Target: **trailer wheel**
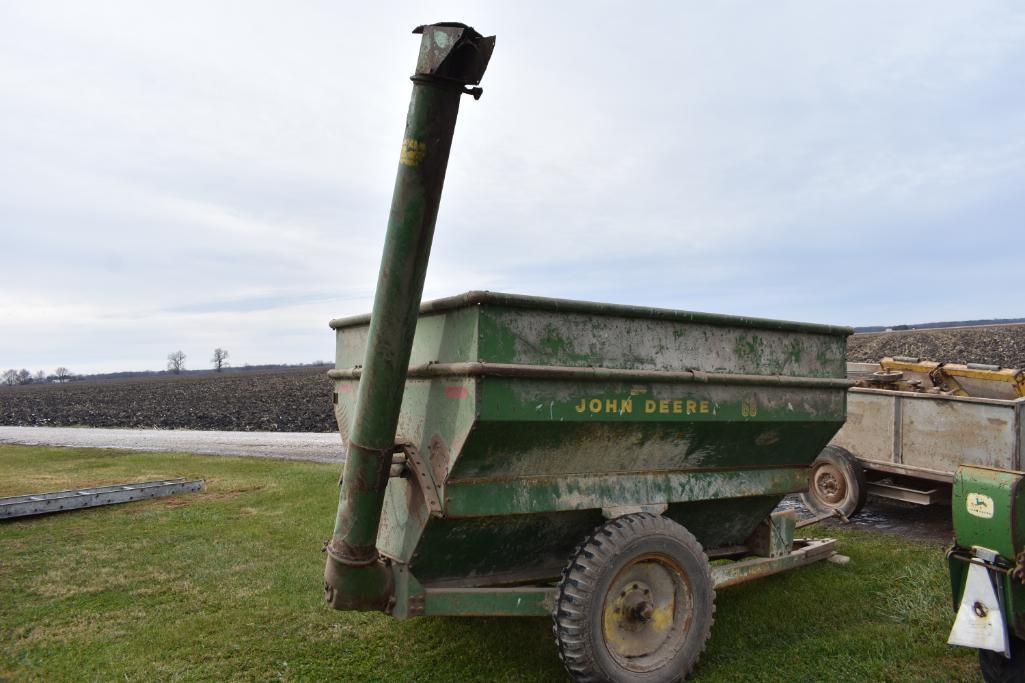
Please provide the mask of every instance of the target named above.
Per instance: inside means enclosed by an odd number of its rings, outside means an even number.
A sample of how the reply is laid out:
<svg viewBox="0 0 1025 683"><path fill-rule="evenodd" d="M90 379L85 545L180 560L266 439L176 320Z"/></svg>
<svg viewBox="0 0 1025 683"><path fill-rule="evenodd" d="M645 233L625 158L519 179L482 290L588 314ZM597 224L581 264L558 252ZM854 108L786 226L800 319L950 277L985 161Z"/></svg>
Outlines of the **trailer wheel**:
<svg viewBox="0 0 1025 683"><path fill-rule="evenodd" d="M558 586L554 617L554 632L559 655L571 676L578 681L636 682L657 683L682 680L690 673L709 637L714 618L715 595L707 557L695 537L682 526L666 518L645 512L618 517L605 523L579 547L564 571Z"/></svg>
<svg viewBox="0 0 1025 683"><path fill-rule="evenodd" d="M1011 659L1005 658L1002 653L979 649L979 666L985 683L1025 683L1025 642L1012 634L1008 634L1010 641Z"/></svg>
<svg viewBox="0 0 1025 683"><path fill-rule="evenodd" d="M867 497L867 488L863 468L854 456L846 450L837 446L827 445L812 464L808 492L802 494L803 503L816 514L826 514L838 509L846 518L854 515L864 507Z"/></svg>

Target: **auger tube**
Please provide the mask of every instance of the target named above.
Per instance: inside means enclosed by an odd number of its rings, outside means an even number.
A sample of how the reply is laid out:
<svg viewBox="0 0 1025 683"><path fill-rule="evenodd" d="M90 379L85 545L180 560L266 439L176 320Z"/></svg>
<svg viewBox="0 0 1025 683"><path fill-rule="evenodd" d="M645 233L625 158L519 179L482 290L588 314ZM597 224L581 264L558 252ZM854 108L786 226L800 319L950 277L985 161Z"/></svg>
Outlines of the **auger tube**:
<svg viewBox="0 0 1025 683"><path fill-rule="evenodd" d="M419 27L413 31L422 36L407 118L369 330L366 353L351 423L333 536L326 546L325 591L327 601L338 610L387 609L393 591L392 572L378 555L376 543L384 496L395 446L396 431L422 292L459 104L463 93L479 98L482 90L478 87L493 50L495 37L484 37L465 24L441 23Z"/></svg>

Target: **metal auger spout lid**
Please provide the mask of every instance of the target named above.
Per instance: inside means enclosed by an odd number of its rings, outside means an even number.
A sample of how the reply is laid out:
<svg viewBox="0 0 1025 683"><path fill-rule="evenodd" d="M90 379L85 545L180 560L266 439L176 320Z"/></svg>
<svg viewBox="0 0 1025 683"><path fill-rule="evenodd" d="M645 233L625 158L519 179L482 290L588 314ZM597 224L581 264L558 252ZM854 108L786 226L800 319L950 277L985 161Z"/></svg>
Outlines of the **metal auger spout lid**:
<svg viewBox="0 0 1025 683"><path fill-rule="evenodd" d="M446 80L463 85L478 85L488 65L495 43L495 36L485 37L467 25L455 22L442 22L434 24L419 26L412 32L423 36L414 78L423 77Z"/></svg>
<svg viewBox="0 0 1025 683"><path fill-rule="evenodd" d="M479 99L482 90L477 86L486 69L494 47L495 37L485 37L462 23L441 23L420 26L413 32L422 36L406 123L367 340L366 352L351 422L334 532L326 547L325 589L327 600L337 609L385 609L394 590L390 571L378 554L376 542L384 497L393 456L397 452L396 433L417 318L460 99L464 93Z"/></svg>

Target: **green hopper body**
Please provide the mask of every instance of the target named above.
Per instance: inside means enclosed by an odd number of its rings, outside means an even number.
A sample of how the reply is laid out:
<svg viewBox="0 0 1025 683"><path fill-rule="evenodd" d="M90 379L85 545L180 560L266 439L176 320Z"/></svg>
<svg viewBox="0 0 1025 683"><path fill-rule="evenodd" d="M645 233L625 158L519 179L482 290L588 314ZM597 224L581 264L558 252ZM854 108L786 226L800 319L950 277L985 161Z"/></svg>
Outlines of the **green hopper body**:
<svg viewBox="0 0 1025 683"><path fill-rule="evenodd" d="M405 445L404 466L394 468L386 487L376 546L396 577L398 604L389 608L397 617L418 612L404 603L404 593L416 594L417 587L514 586L558 577L573 549L607 517L639 510L658 511L689 529L707 550L743 544L785 495L807 489L808 468L846 418L845 350L850 328L483 292L470 293L421 305L401 406L396 442ZM343 440L348 441L369 328L369 315L331 321L336 333L335 412Z"/></svg>

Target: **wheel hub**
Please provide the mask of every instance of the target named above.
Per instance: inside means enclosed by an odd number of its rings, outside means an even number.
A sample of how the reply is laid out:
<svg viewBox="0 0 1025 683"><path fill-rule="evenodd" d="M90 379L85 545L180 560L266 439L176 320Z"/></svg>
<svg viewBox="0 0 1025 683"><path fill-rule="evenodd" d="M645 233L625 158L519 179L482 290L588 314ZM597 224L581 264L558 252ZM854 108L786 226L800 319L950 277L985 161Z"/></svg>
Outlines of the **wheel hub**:
<svg viewBox="0 0 1025 683"><path fill-rule="evenodd" d="M846 479L838 467L830 463L823 463L816 467L813 477L812 491L817 498L827 504L835 506L841 503L847 495L847 488Z"/></svg>
<svg viewBox="0 0 1025 683"><path fill-rule="evenodd" d="M643 628L644 624L652 619L655 613L655 607L650 589L645 582L629 582L624 590L613 596L612 605L615 623L619 628L634 632Z"/></svg>
<svg viewBox="0 0 1025 683"><path fill-rule="evenodd" d="M626 669L637 672L651 671L663 665L673 657L685 641L693 610L691 590L683 572L667 558L644 557L636 560L622 569L610 585L603 608L603 628L605 644L613 658Z"/></svg>

